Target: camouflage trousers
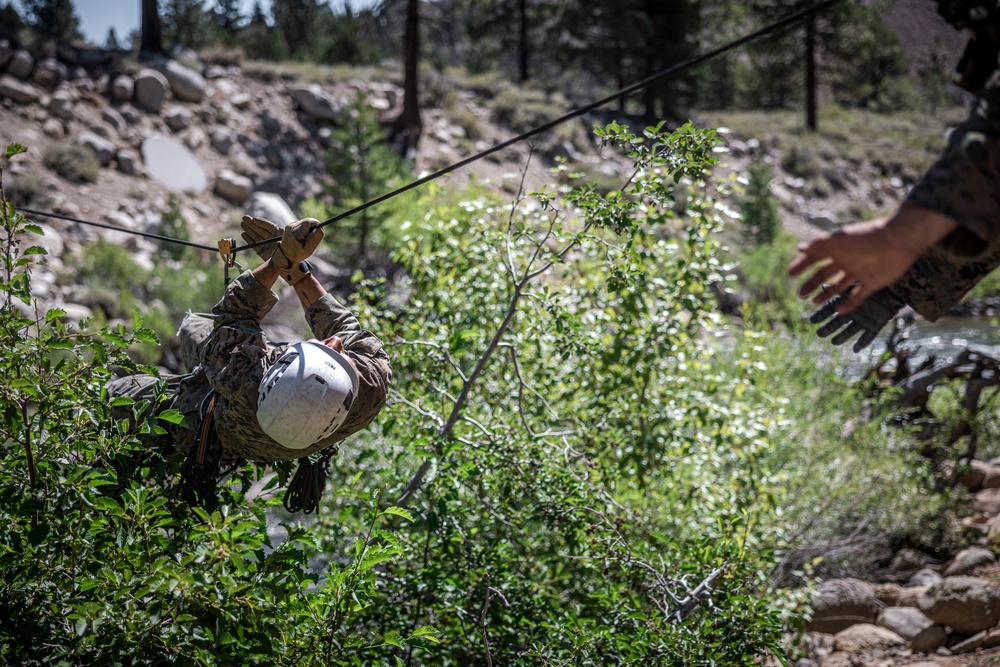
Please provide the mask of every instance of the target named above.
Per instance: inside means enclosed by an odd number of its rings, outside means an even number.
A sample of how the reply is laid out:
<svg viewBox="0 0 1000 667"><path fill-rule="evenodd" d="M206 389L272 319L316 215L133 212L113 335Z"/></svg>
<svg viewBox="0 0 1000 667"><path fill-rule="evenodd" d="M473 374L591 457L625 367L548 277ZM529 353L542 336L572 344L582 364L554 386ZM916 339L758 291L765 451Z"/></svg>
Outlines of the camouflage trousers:
<svg viewBox="0 0 1000 667"><path fill-rule="evenodd" d="M179 341L179 357L186 367L195 371L184 375L162 374L158 377L143 374L125 376L111 380L107 385L109 398L126 397L136 401L150 401L150 405L140 415L135 415L132 406L120 406L112 409L114 419L128 419L134 422L144 420L150 413L157 414L164 410L175 409L185 415L186 425L163 424L169 435L156 441L157 445L175 448L183 452L193 446L201 417L203 400L211 388L203 373L198 371L200 346L207 340L213 329L214 321L211 315L187 312L177 333ZM164 384L166 400L156 404L157 387L160 383Z"/></svg>

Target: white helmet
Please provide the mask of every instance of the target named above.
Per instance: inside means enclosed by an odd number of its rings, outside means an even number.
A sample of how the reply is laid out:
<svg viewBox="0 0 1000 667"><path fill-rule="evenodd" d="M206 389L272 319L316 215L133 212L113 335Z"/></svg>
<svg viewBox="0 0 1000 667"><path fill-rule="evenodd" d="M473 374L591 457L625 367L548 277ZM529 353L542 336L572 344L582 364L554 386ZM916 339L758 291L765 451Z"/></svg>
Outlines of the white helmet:
<svg viewBox="0 0 1000 667"><path fill-rule="evenodd" d="M343 423L358 393L359 379L356 370L345 355L320 343L305 341L289 347L266 372L259 386L256 416L263 431L282 446L291 449L304 449L329 436Z"/></svg>

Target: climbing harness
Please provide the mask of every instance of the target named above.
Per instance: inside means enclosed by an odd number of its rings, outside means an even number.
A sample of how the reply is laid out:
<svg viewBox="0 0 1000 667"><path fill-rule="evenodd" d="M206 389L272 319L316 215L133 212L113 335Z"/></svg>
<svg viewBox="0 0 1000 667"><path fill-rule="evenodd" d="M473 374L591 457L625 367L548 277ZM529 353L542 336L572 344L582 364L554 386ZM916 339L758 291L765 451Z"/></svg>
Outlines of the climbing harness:
<svg viewBox="0 0 1000 667"><path fill-rule="evenodd" d="M200 421L198 443L188 454L181 470L180 497L189 505L196 506L212 511L218 505L215 489L220 475L220 467L222 452L221 442L214 426L214 411L217 400L217 392L212 388L203 399L200 408Z"/></svg>

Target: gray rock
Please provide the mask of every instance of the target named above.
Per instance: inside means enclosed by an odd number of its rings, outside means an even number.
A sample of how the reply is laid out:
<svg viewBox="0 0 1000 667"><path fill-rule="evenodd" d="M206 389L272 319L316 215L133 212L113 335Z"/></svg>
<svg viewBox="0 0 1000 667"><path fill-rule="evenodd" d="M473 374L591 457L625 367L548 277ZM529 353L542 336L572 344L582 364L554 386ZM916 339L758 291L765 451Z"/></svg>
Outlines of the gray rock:
<svg viewBox="0 0 1000 667"><path fill-rule="evenodd" d="M89 147L97 156L102 165L105 166L114 158L116 151L114 143L92 132L83 132L76 137L75 143Z"/></svg>
<svg viewBox="0 0 1000 667"><path fill-rule="evenodd" d="M932 651L946 642L947 638L947 632L943 626L934 622L917 609L908 607L892 607L881 610L876 624L893 632L907 640L912 650L920 652Z"/></svg>
<svg viewBox="0 0 1000 667"><path fill-rule="evenodd" d="M127 175L135 175L139 173L139 158L138 154L130 150L119 150L116 154L116 159L118 170Z"/></svg>
<svg viewBox="0 0 1000 667"><path fill-rule="evenodd" d="M196 150L206 143L206 137L204 133L196 127L193 127L183 135L183 140L186 146L192 150Z"/></svg>
<svg viewBox="0 0 1000 667"><path fill-rule="evenodd" d="M159 113L165 102L169 84L165 76L156 70L148 68L139 72L134 81L134 101L137 106L152 113Z"/></svg>
<svg viewBox="0 0 1000 667"><path fill-rule="evenodd" d="M162 64L157 65L156 69L164 75L174 96L178 99L189 102L200 102L206 97L207 85L200 73L174 60L168 60Z"/></svg>
<svg viewBox="0 0 1000 667"><path fill-rule="evenodd" d="M110 91L112 97L115 101L122 102L130 101L133 97L134 93L134 83L131 77L121 73L112 81Z"/></svg>
<svg viewBox="0 0 1000 667"><path fill-rule="evenodd" d="M63 125L58 119L50 118L43 125L43 132L49 137L56 140L61 140L64 136L65 133Z"/></svg>
<svg viewBox="0 0 1000 667"><path fill-rule="evenodd" d="M232 129L220 126L215 128L211 134L211 142L213 147L222 154L229 154L237 140L237 135Z"/></svg>
<svg viewBox="0 0 1000 667"><path fill-rule="evenodd" d="M246 93L239 93L230 98L230 102L233 107L239 110L244 110L248 108L252 101L252 97Z"/></svg>
<svg viewBox="0 0 1000 667"><path fill-rule="evenodd" d="M982 488L987 489L996 488L1000 488L1000 466L996 465L986 464L984 471L984 476L982 484Z"/></svg>
<svg viewBox="0 0 1000 667"><path fill-rule="evenodd" d="M167 109L164 115L166 123L171 130L177 132L186 128L190 125L192 118L192 113L185 108L178 106L174 106Z"/></svg>
<svg viewBox="0 0 1000 667"><path fill-rule="evenodd" d="M953 655L957 655L974 651L982 646L988 634L985 630L974 635L962 640L955 644L949 647L949 649Z"/></svg>
<svg viewBox="0 0 1000 667"><path fill-rule="evenodd" d="M73 115L74 104L72 96L68 90L58 90L51 96L48 107L51 114L56 117L65 120L71 119Z"/></svg>
<svg viewBox="0 0 1000 667"><path fill-rule="evenodd" d="M284 199L275 193L257 191L253 193L250 197L245 208L246 214L255 217L266 219L282 227L299 219Z"/></svg>
<svg viewBox="0 0 1000 667"><path fill-rule="evenodd" d="M63 303L54 307L66 312L58 319L65 324L72 325L77 325L84 320L92 318L94 314L90 308L79 304L69 303Z"/></svg>
<svg viewBox="0 0 1000 667"><path fill-rule="evenodd" d="M906 584L907 587L927 587L935 585L942 580L941 575L929 568L924 568L914 574Z"/></svg>
<svg viewBox="0 0 1000 667"><path fill-rule="evenodd" d="M868 623L861 623L850 627L840 632L835 635L835 651L852 654L873 651L884 651L907 646L908 642L902 637L891 630Z"/></svg>
<svg viewBox="0 0 1000 667"><path fill-rule="evenodd" d="M27 79L30 75L34 66L34 60L30 53L23 49L17 49L13 54L6 66L6 72L12 76L21 79Z"/></svg>
<svg viewBox="0 0 1000 667"><path fill-rule="evenodd" d="M946 578L929 588L919 599L919 609L933 621L950 627L959 634L972 635L995 626L1000 619L1000 588L984 580L966 576L956 576Z"/></svg>
<svg viewBox="0 0 1000 667"><path fill-rule="evenodd" d="M68 72L66 66L52 58L45 58L35 65L32 77L33 81L38 85L48 89L52 89L59 84L68 79Z"/></svg>
<svg viewBox="0 0 1000 667"><path fill-rule="evenodd" d="M972 547L960 551L944 572L945 577L964 575L970 574L979 568L996 562L996 557L992 551L979 547Z"/></svg>
<svg viewBox="0 0 1000 667"><path fill-rule="evenodd" d="M262 133L268 138L272 138L279 134L282 130L282 124L279 118L265 109L258 114L258 118L260 122Z"/></svg>
<svg viewBox="0 0 1000 667"><path fill-rule="evenodd" d="M913 549L907 548L903 548L895 554L890 567L891 572L896 573L920 569L935 562L935 559L928 555Z"/></svg>
<svg viewBox="0 0 1000 667"><path fill-rule="evenodd" d="M198 194L207 187L207 177L203 168L194 155L181 143L164 135L154 135L143 142L141 150L146 172L154 179L175 190Z"/></svg>
<svg viewBox="0 0 1000 667"><path fill-rule="evenodd" d="M225 199L235 204L243 204L250 196L253 190L253 183L251 179L241 176L230 170L223 170L218 175L215 186L215 192Z"/></svg>
<svg viewBox="0 0 1000 667"><path fill-rule="evenodd" d="M137 110L131 104L126 104L119 107L118 111L128 124L134 124L138 122L140 118Z"/></svg>
<svg viewBox="0 0 1000 667"><path fill-rule="evenodd" d="M4 98L9 99L18 104L28 104L37 101L39 97L39 92L33 85L8 76L0 76L0 98Z"/></svg>
<svg viewBox="0 0 1000 667"><path fill-rule="evenodd" d="M14 51L7 39L0 39L0 68L5 67L11 59Z"/></svg>
<svg viewBox="0 0 1000 667"><path fill-rule="evenodd" d="M113 108L107 106L102 112L102 120L119 132L121 132L127 129L127 122L123 115Z"/></svg>
<svg viewBox="0 0 1000 667"><path fill-rule="evenodd" d="M819 586L813 600L813 616L808 625L808 629L815 632L836 633L853 625L861 623L874 623L880 606L873 587L868 583L855 579L834 579L825 582Z"/></svg>
<svg viewBox="0 0 1000 667"><path fill-rule="evenodd" d="M973 511L980 511L992 516L1000 515L1000 488L985 489L976 493L972 506Z"/></svg>
<svg viewBox="0 0 1000 667"><path fill-rule="evenodd" d="M294 101L305 114L314 121L329 122L335 122L339 120L342 110L342 105L334 102L323 90L318 84L309 84L294 89L291 94Z"/></svg>
<svg viewBox="0 0 1000 667"><path fill-rule="evenodd" d="M819 228L825 231L834 231L839 228L834 214L828 211L818 211L820 212L806 213L803 214L803 220L808 224Z"/></svg>

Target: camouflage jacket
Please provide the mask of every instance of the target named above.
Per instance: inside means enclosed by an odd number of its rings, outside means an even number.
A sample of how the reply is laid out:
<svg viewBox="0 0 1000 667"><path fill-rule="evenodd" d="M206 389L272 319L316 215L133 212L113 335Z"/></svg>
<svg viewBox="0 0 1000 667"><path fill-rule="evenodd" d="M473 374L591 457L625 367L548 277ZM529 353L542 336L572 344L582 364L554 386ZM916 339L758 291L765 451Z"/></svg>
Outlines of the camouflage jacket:
<svg viewBox="0 0 1000 667"><path fill-rule="evenodd" d="M277 297L249 272L245 272L229 285L223 298L213 309L215 322L211 332L200 348L200 366L182 380L172 406L186 415L190 424L199 424L201 403L212 388L218 393L214 413L215 427L223 448L223 461L241 459L262 463L301 458L330 447L370 424L385 404L391 377L390 361L380 340L370 332L361 329L355 316L328 293L305 310L306 319L315 337L322 340L336 334L343 341L344 349L357 365L360 384L359 394L344 424L330 437L302 450L287 449L262 432L256 418L258 385L267 369L288 345L269 343L260 326L261 320L277 302ZM175 443L183 452L195 445L196 433L191 429L174 430Z"/></svg>
<svg viewBox="0 0 1000 667"><path fill-rule="evenodd" d="M906 198L905 204L935 211L956 221L959 227L924 255L894 286L908 295L907 302L920 314L930 319L937 319L960 300L980 280L1000 264L1000 68L989 76L967 120L954 130L942 155L921 178Z"/></svg>

